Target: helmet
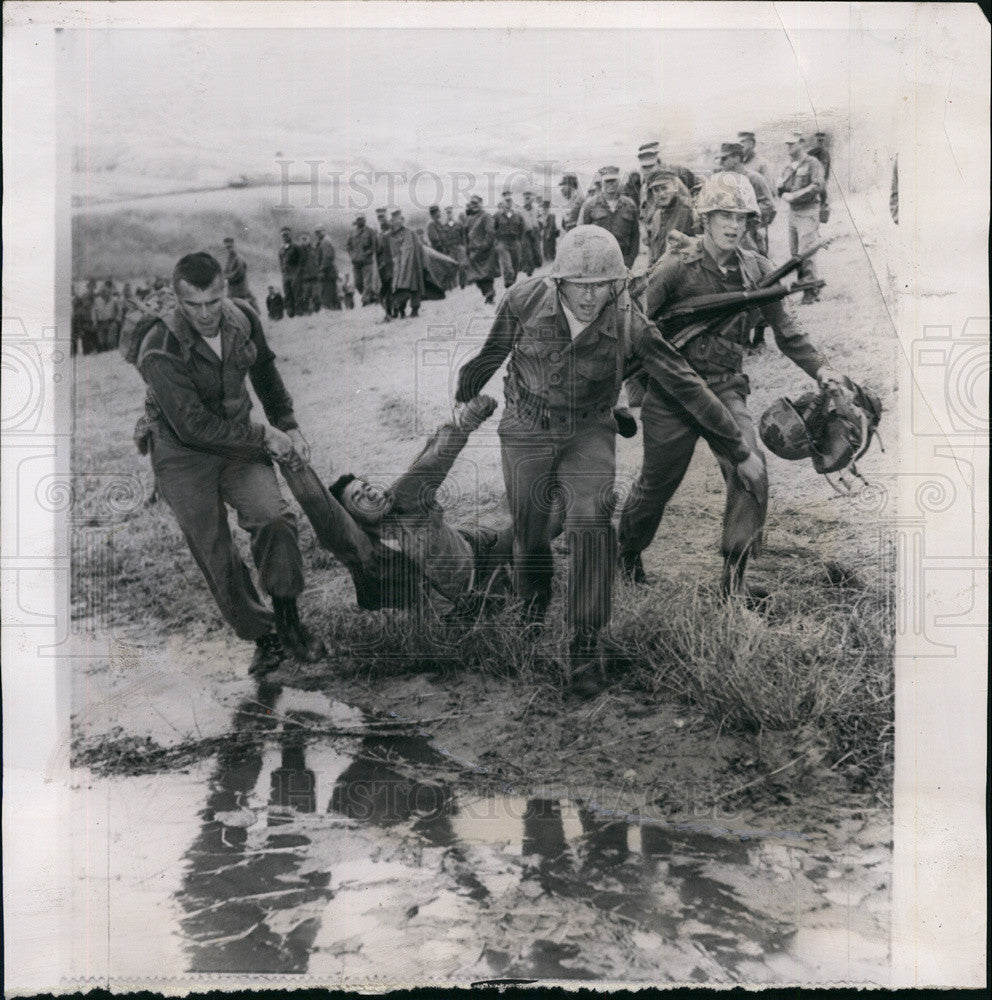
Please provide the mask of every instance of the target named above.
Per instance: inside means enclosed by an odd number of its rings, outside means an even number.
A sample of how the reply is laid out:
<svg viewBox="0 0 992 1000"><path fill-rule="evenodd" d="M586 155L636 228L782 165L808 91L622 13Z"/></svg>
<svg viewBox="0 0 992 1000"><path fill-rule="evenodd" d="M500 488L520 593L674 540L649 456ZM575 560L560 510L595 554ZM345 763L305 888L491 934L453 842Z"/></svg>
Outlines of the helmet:
<svg viewBox="0 0 992 1000"><path fill-rule="evenodd" d="M839 390L826 389L807 393L792 401L783 397L775 401L762 415L759 426L760 439L775 455L790 460L811 457L816 472L823 474L841 472L850 467L866 452L877 430L882 414L881 403L877 396L845 378Z"/></svg>
<svg viewBox="0 0 992 1000"><path fill-rule="evenodd" d="M701 215L716 211L726 211L744 214L760 214L753 187L745 175L730 171L721 171L714 174L705 181L699 194L696 207L697 214Z"/></svg>
<svg viewBox="0 0 992 1000"><path fill-rule="evenodd" d="M628 273L619 244L613 234L601 227L593 225L579 225L568 231L559 244L554 264L550 274L552 279L588 283L627 279Z"/></svg>
<svg viewBox="0 0 992 1000"><path fill-rule="evenodd" d="M780 397L770 405L760 417L759 432L762 442L774 454L781 458L789 460L797 460L811 457L813 453L812 439L804 421L793 402L785 397Z"/></svg>

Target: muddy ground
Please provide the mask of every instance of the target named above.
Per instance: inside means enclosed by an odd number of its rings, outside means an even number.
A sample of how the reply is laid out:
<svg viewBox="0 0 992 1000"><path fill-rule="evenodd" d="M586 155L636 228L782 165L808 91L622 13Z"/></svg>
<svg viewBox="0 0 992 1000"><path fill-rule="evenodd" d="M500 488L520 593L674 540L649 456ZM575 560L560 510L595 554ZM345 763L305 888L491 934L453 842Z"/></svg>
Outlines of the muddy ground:
<svg viewBox="0 0 992 1000"><path fill-rule="evenodd" d="M102 944L85 959L120 975L154 975L156 960L198 971L294 973L355 982L493 978L701 981L886 981L891 860L889 771L827 744L817 725L743 729L672 686L628 679L589 703L563 697L560 684L450 655L373 670L338 643L326 664L280 670L261 691L247 677L252 648L227 632L166 509L147 503L151 473L129 443L143 394L137 374L108 355L78 359L75 474L98 485L81 493L74 545L74 601L80 655L73 673L73 783L84 810L75 889L124 932L121 944ZM318 469L327 479L349 470L385 484L403 470L425 435L448 411L453 375L485 335L493 312L472 287L423 306L421 317L384 324L378 307L270 323L269 334ZM810 467L770 458L771 498L766 553L757 569L763 583L802 578L831 606L838 575L866 591L886 588L885 508L876 491L839 499ZM837 220L825 229L838 237L819 263L828 284L821 302L800 311L817 346L895 409L895 345L881 282L856 234ZM702 446L645 562L659 593L701 592L716 578L723 489L716 463ZM496 523L504 518L496 419L477 433L454 471L444 504L452 519ZM304 613L324 632L338 630L342 616L375 626L375 616L355 611L349 578L303 529L309 574ZM807 379L771 347L747 360L755 419L774 397L804 390ZM641 440L618 442L620 489L638 472ZM150 952L136 948L149 908L169 924ZM617 615L652 612L639 592L620 586ZM881 480L895 467L892 447L863 464ZM128 487L109 514L100 483L114 476ZM281 789L291 772L310 785L295 800ZM129 862L96 856L108 836ZM116 878L122 892L92 895ZM780 221L772 245L785 245Z"/></svg>

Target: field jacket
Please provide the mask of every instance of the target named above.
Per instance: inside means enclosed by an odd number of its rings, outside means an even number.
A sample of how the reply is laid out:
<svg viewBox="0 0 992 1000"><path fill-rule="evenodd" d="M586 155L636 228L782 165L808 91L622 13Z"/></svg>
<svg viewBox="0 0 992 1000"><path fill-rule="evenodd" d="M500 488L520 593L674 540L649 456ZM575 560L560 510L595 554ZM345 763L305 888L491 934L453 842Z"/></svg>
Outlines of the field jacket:
<svg viewBox="0 0 992 1000"><path fill-rule="evenodd" d="M260 319L246 302L224 300L221 326L223 362L176 309L154 325L144 337L136 364L148 388L145 417L155 437L164 436L170 443L194 450L252 460L265 459L265 426L249 420L252 405L245 378L249 379L271 425L285 432L298 427L291 400L275 365L275 356L265 340Z"/></svg>

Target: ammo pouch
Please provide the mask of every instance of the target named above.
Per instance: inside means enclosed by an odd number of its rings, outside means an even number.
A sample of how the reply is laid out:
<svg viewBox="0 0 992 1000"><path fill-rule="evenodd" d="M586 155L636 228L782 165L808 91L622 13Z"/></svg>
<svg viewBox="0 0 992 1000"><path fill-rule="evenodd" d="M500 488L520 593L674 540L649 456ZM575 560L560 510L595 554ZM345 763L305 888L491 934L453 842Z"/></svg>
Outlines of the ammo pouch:
<svg viewBox="0 0 992 1000"><path fill-rule="evenodd" d="M682 348L682 354L694 369L702 376L718 375L728 372L739 372L742 368L744 349L741 345L716 334L704 334L694 338Z"/></svg>

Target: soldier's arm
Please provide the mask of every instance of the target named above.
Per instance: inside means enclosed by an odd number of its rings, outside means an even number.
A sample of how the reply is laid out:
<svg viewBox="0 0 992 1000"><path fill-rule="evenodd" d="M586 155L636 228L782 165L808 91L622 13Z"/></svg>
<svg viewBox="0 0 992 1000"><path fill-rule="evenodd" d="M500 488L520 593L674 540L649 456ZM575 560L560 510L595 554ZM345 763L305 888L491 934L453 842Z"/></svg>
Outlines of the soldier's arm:
<svg viewBox="0 0 992 1000"><path fill-rule="evenodd" d="M503 363L513 347L519 327L519 321L510 308L509 297L505 295L500 304L488 337L480 352L462 366L459 375L455 401L459 403L465 403L480 393L486 384Z"/></svg>
<svg viewBox="0 0 992 1000"><path fill-rule="evenodd" d="M591 198L587 198L582 201L576 217L575 225L582 225L589 224Z"/></svg>
<svg viewBox="0 0 992 1000"><path fill-rule="evenodd" d="M795 306L786 298L761 305L761 312L767 324L773 329L777 346L786 356L811 377L815 378L820 368L827 366L827 360L811 343L795 313ZM767 258L761 257L759 261L763 276L772 269L772 264Z"/></svg>
<svg viewBox="0 0 992 1000"><path fill-rule="evenodd" d="M259 316L248 305L240 306L251 324L251 338L256 347L257 355L256 360L249 370L249 378L270 424L280 430L287 432L298 428L291 397L282 380L275 363L275 356L267 343Z"/></svg>
<svg viewBox="0 0 992 1000"><path fill-rule="evenodd" d="M255 460L266 456L265 440L266 432L264 425L242 422L233 422L210 412L204 405L181 360L156 344L157 333L153 332L144 346L138 366L141 374L166 422L181 443L192 449L238 458Z"/></svg>
<svg viewBox="0 0 992 1000"><path fill-rule="evenodd" d="M677 254L670 252L664 254L649 274L646 295L646 310L648 317L654 318L672 298L673 291L677 286L682 274L682 264Z"/></svg>
<svg viewBox="0 0 992 1000"><path fill-rule="evenodd" d="M685 360L663 337L657 327L647 321L643 315L635 314L635 321L632 325L632 350L639 358L645 371L655 384L698 428L703 437L720 455L737 464L747 459L751 452L735 420L720 400L709 388L706 383Z"/></svg>

